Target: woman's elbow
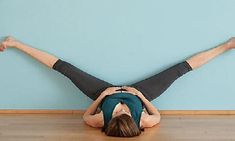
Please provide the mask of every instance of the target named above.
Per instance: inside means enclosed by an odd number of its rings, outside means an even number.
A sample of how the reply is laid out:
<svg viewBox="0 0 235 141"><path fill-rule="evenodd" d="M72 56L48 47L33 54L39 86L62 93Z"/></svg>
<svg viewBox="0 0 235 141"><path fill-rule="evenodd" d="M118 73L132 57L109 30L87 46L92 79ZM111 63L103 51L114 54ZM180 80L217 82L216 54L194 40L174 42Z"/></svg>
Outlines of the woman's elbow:
<svg viewBox="0 0 235 141"><path fill-rule="evenodd" d="M161 116L159 115L158 122L159 124L161 120Z"/></svg>
<svg viewBox="0 0 235 141"><path fill-rule="evenodd" d="M92 127L98 128L96 127L102 127L103 126L102 123L90 117L91 116L84 115L83 118L84 122L88 125Z"/></svg>
<svg viewBox="0 0 235 141"><path fill-rule="evenodd" d="M95 127L94 123L90 120L85 117L83 117L83 120L85 124L91 126L91 127Z"/></svg>
<svg viewBox="0 0 235 141"><path fill-rule="evenodd" d="M157 116L153 122L153 125L151 126L154 126L160 123L161 119L161 116L159 116L161 115Z"/></svg>

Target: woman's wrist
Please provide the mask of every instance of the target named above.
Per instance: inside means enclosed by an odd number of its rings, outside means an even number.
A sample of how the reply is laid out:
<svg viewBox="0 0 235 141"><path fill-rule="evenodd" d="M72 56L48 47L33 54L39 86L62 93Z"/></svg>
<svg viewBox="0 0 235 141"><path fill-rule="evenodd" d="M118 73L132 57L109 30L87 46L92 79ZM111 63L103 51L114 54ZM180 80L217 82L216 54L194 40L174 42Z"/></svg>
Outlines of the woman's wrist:
<svg viewBox="0 0 235 141"><path fill-rule="evenodd" d="M146 99L144 95L140 92L137 92L136 95L137 96L142 100Z"/></svg>
<svg viewBox="0 0 235 141"><path fill-rule="evenodd" d="M101 93L99 97L97 97L101 99L101 100L107 96L107 94L105 93Z"/></svg>

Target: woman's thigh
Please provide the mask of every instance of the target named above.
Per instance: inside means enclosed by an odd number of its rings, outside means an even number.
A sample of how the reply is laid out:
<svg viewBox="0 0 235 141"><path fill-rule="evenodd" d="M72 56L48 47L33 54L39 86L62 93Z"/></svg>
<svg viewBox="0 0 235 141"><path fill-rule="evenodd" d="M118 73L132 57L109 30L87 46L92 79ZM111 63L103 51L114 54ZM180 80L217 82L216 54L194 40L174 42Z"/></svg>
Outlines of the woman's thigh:
<svg viewBox="0 0 235 141"><path fill-rule="evenodd" d="M188 72L192 70L191 66L185 61L180 63L179 63L161 72L143 80L142 80L130 85L131 86L135 88L144 94L145 97L150 101L154 100L156 98L162 94L175 80L183 75Z"/></svg>
<svg viewBox="0 0 235 141"><path fill-rule="evenodd" d="M94 100L99 97L100 93L106 89L108 87L114 86L113 85L107 82L89 74L69 63L60 59L53 65L53 69L59 72L71 80L76 86L79 89L86 95L93 100Z"/></svg>

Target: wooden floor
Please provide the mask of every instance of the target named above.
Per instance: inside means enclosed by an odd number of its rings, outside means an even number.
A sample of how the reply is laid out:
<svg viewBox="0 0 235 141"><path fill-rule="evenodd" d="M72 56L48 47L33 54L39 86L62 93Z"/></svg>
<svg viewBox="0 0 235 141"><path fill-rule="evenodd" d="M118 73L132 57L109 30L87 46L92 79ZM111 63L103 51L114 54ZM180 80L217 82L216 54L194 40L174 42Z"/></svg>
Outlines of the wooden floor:
<svg viewBox="0 0 235 141"><path fill-rule="evenodd" d="M90 127L84 124L81 114L0 114L0 141L107 141L120 140L120 138L112 137L108 137L103 134L100 130ZM140 136L132 138L122 138L122 141L128 140L135 141L176 141L174 140L183 141L193 141L197 140L214 141L222 141L235 140L235 115L162 115L160 124L156 125L155 127L146 129Z"/></svg>

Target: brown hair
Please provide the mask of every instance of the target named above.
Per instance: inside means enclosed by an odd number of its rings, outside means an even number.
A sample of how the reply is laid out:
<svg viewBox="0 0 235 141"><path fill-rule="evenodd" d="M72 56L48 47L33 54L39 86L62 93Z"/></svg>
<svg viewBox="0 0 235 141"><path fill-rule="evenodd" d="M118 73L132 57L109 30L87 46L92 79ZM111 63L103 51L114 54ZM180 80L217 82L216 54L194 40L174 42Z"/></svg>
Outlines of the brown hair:
<svg viewBox="0 0 235 141"><path fill-rule="evenodd" d="M110 120L108 124L106 129L103 129L105 133L107 136L124 137L130 137L137 136L141 134L141 131L137 126L133 118L126 114L122 114L120 115L115 117Z"/></svg>

